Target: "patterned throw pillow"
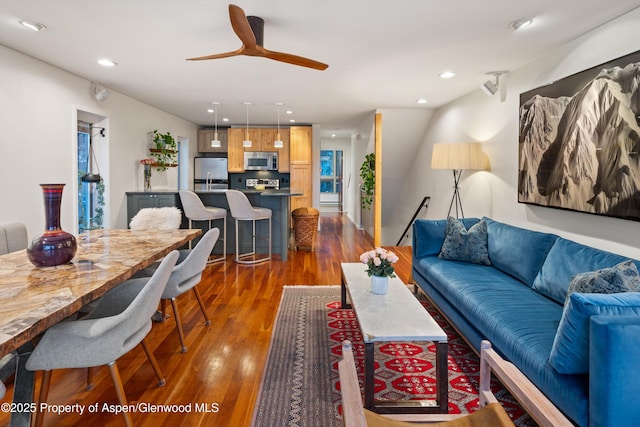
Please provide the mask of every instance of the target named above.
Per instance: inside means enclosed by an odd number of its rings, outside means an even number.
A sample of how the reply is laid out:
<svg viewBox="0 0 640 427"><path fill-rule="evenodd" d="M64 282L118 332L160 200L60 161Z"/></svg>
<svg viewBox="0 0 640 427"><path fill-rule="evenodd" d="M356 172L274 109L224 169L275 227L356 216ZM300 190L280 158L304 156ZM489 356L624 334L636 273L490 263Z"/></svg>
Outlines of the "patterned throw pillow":
<svg viewBox="0 0 640 427"><path fill-rule="evenodd" d="M445 238L440 254L437 256L441 259L454 260L485 265L491 265L488 254L487 237L487 224L483 219L467 230L460 221L451 217L448 220Z"/></svg>
<svg viewBox="0 0 640 427"><path fill-rule="evenodd" d="M570 294L574 292L583 293L601 293L606 294L626 292L640 292L640 275L635 264L632 260L627 260L612 267L584 273L578 274L573 277L568 289L565 304L568 300Z"/></svg>

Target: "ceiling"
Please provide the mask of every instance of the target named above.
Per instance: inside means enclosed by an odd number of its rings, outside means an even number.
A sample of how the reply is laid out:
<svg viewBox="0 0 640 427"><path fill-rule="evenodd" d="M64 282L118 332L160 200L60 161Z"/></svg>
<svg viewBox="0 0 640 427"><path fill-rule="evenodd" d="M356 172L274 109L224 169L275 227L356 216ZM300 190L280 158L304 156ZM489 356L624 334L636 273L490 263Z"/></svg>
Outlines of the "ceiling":
<svg viewBox="0 0 640 427"><path fill-rule="evenodd" d="M245 102L251 102L249 121L252 125L277 123L276 101L284 104L281 124L293 117L297 123L319 124L325 133L349 132L376 108L436 108L478 88L493 70L516 70L551 50L639 6L640 0L615 0L604 3L600 0L547 0L525 1L503 0L398 0L394 1L348 0L234 0L247 14L264 18L264 45L267 49L299 55L329 64L328 70L319 71L265 59L243 56L207 61L186 62L186 58L230 51L242 45L230 26L227 3L219 0L0 0L0 44L16 50L195 123L206 126L213 124L213 115L206 111L214 101L220 103L219 118L228 117L231 124L246 124ZM39 22L48 28L36 33L17 24L19 19ZM516 32L507 26L519 18L533 18L533 24ZM103 68L95 62L105 56L119 63L115 68ZM445 80L438 77L439 72L453 70L457 76ZM429 103L419 106L415 101L425 97ZM294 112L289 117L283 112L288 109Z"/></svg>

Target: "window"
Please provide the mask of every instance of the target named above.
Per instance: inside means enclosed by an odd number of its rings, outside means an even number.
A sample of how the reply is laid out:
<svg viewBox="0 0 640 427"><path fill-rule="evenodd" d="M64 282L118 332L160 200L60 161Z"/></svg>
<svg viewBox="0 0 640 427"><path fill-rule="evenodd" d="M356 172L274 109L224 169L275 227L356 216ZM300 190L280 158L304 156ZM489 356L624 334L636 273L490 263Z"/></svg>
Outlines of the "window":
<svg viewBox="0 0 640 427"><path fill-rule="evenodd" d="M335 193L337 188L336 182L337 178L336 173L338 169L336 166L336 150L321 150L320 157L321 174L320 179L320 193Z"/></svg>

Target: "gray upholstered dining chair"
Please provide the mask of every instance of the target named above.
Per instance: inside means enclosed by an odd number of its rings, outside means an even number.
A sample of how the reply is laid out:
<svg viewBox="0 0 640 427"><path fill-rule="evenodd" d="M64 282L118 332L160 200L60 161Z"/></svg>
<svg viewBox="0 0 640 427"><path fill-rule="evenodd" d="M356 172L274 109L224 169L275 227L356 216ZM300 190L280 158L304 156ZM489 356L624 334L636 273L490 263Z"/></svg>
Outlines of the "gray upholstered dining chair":
<svg viewBox="0 0 640 427"><path fill-rule="evenodd" d="M21 223L7 223L5 224L0 224L0 255L28 248L28 243L27 230L25 225Z"/></svg>
<svg viewBox="0 0 640 427"><path fill-rule="evenodd" d="M170 301L175 318L178 333L183 354L187 349L181 320L176 302L177 297L192 289L205 319L205 323L208 327L211 323L208 318L204 304L196 286L200 283L202 277L202 273L207 264L208 257L220 235L220 229L214 228L205 233L193 250L192 249L185 259L174 267L165 289L161 297L162 318L165 319L165 314L166 300Z"/></svg>
<svg viewBox="0 0 640 427"><path fill-rule="evenodd" d="M267 208L257 208L253 207L245 194L236 190L228 190L225 192L232 217L233 217L235 222L235 262L243 264L254 264L270 260L271 258L271 225L272 211ZM256 258L256 221L261 220L268 220L268 256ZM239 221L252 221L252 252L240 253L239 236ZM254 258L250 260L243 259L252 256Z"/></svg>
<svg viewBox="0 0 640 427"><path fill-rule="evenodd" d="M162 312L159 320L163 322L166 317L166 300L170 301L176 321L178 333L183 354L187 350L181 320L176 302L176 298L181 295L192 289L205 319L205 323L208 327L210 324L203 301L196 287L201 281L202 273L206 267L208 256L220 235L220 229L214 228L205 233L193 250L181 250L178 261L173 270L161 298L161 308ZM137 273L134 277L138 278L143 277L148 277L152 275L156 267L152 266Z"/></svg>
<svg viewBox="0 0 640 427"><path fill-rule="evenodd" d="M172 270L178 257L178 252L174 251L165 257L151 278L131 279L103 294L93 312L80 320L60 322L47 330L27 361L26 368L32 371L43 371L41 388L37 408L47 399L53 369L74 368L86 368L104 365L108 365L120 405L127 405L127 400L117 366L115 361L139 344L143 347L159 380L159 387L165 383L154 356L144 340L151 328L151 317L155 312ZM35 426L42 426L43 413L36 411ZM127 427L132 425L129 412L123 414Z"/></svg>
<svg viewBox="0 0 640 427"><path fill-rule="evenodd" d="M189 229L192 229L192 221L208 221L209 229L212 227L212 221L217 220L223 220L222 233L221 241L223 246L223 252L222 256L208 261L211 263L226 260L226 221L227 213L226 209L214 207L205 206L197 194L189 190L180 190L179 193L184 213L189 221ZM191 240L189 243L189 248L191 248Z"/></svg>

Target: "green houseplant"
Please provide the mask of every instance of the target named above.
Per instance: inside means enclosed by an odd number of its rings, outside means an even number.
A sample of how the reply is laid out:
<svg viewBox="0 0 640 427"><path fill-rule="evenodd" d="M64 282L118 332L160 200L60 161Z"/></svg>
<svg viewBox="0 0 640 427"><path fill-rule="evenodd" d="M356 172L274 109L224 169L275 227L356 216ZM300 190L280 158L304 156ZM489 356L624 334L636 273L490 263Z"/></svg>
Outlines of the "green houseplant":
<svg viewBox="0 0 640 427"><path fill-rule="evenodd" d="M365 156L365 159L360 168L360 177L362 180L362 184L361 188L362 192L361 197L361 205L363 209L370 209L374 199L375 179L375 153L370 153Z"/></svg>
<svg viewBox="0 0 640 427"><path fill-rule="evenodd" d="M156 160L154 165L158 171L165 171L169 167L177 165L177 145L174 137L169 132L163 133L159 133L156 129L153 132L153 146L150 150L150 155Z"/></svg>

